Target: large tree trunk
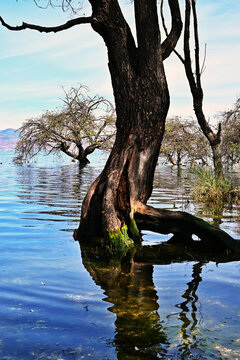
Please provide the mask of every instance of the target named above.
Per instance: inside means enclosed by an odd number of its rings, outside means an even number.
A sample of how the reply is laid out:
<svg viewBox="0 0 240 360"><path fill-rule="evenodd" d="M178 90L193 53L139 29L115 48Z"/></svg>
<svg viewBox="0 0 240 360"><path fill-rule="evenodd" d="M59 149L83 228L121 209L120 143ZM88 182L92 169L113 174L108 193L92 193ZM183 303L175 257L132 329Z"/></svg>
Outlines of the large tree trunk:
<svg viewBox="0 0 240 360"><path fill-rule="evenodd" d="M150 81L151 74L142 77L131 74L129 83L132 84L130 92L124 85L121 80L115 84L117 120L117 133L116 140L109 158L102 173L91 187L82 205L82 224L87 224L88 235L102 235L104 236L116 233L127 224L128 228L133 221L136 203L141 202L145 204L151 195L154 172L158 158L159 152L164 130L164 125L167 113L169 102L168 93L163 68L160 78ZM92 234L88 232L91 229ZM112 73L116 70L112 69Z"/></svg>
<svg viewBox="0 0 240 360"><path fill-rule="evenodd" d="M92 0L93 10L93 17L97 19L93 24L94 29L103 37L108 48L109 66L115 98L117 119L116 125L117 129L116 140L109 158L101 174L90 188L82 206L81 222L78 236L103 236L113 242L126 241L129 245L126 231L127 227L132 238L138 236L138 232L134 225L134 215L136 203L141 202L145 205L151 194L154 174L164 131L165 121L169 106L169 95L163 66L160 36L157 16L156 1L152 0L147 1L137 0L135 5L138 45L137 49L127 24L116 1L112 1L111 7L106 5L102 8L96 6L96 2Z"/></svg>

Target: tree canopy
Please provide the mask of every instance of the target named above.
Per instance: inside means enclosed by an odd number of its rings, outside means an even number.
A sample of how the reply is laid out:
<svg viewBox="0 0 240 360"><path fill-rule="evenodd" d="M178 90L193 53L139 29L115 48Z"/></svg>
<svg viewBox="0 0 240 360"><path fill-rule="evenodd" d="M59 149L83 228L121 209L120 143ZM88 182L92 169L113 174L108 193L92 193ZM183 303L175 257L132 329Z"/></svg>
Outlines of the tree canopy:
<svg viewBox="0 0 240 360"><path fill-rule="evenodd" d="M65 97L63 100L63 106L59 109L55 111L47 111L39 117L26 120L19 130L19 141L17 142L15 150L17 159L24 161L29 160L40 152L51 153L57 153L62 152L77 160L83 165L88 162L87 156L97 149L101 149L110 150L114 141L115 131L115 111L111 103L107 100L97 95L93 96L89 96L89 90L83 85L78 87L72 87L69 91L65 92Z"/></svg>
<svg viewBox="0 0 240 360"><path fill-rule="evenodd" d="M238 98L232 108L220 114L220 118L222 123L223 132L221 148L224 161L227 166L232 166L240 161L240 98Z"/></svg>

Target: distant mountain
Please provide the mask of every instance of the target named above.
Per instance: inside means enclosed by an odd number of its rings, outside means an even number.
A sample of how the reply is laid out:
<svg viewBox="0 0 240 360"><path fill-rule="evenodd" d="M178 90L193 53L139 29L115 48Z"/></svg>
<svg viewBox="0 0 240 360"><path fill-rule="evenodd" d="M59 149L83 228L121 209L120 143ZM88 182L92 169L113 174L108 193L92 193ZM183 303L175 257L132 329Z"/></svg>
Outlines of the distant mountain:
<svg viewBox="0 0 240 360"><path fill-rule="evenodd" d="M18 132L15 130L17 129L7 128L9 129L0 130L0 151L5 150L5 151L10 150L14 150L16 143L18 139Z"/></svg>

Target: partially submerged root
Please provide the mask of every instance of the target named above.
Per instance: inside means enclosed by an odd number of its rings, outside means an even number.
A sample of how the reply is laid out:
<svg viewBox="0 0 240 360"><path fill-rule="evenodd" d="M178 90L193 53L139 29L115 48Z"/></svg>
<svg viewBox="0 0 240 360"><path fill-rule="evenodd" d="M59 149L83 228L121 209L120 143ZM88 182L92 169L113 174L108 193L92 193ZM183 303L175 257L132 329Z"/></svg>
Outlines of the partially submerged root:
<svg viewBox="0 0 240 360"><path fill-rule="evenodd" d="M216 253L217 256L233 255L240 256L240 241L234 239L228 234L222 230L195 216L185 212L164 210L145 205L138 202L135 206L134 218L128 225L124 224L121 228L103 233L105 235L99 237L91 236L91 228L95 224L88 224L83 220L78 230L74 232L74 238L82 243L97 247L103 257L106 256L109 258L120 258L126 255L129 249L133 248L134 244L138 244L141 239L140 230L149 230L157 233L168 234L173 234L173 237L168 241L168 245L175 245L170 248L161 248L161 255L159 252L158 256L161 256L166 250L170 251L170 257L175 257L171 253L175 251L178 257L180 252L185 259L189 259L184 249L190 249L192 254L189 258L194 257L199 253L203 256L209 254L211 258ZM200 241L193 240L192 235L196 235Z"/></svg>
<svg viewBox="0 0 240 360"><path fill-rule="evenodd" d="M222 249L227 249L234 252L240 253L240 241L235 240L228 234L222 230L197 217L185 212L175 211L170 211L161 209L157 209L140 203L136 210L135 215L136 222L140 230L148 230L159 233L167 234L171 233L174 234L176 239L182 239L191 241L192 235L196 235L204 244L207 247Z"/></svg>

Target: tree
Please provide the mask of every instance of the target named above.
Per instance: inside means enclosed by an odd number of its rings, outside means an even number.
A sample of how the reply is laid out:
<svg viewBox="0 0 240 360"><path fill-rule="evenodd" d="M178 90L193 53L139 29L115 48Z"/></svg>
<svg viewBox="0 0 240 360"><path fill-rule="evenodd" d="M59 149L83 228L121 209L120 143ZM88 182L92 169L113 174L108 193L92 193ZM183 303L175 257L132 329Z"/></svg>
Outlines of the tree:
<svg viewBox="0 0 240 360"><path fill-rule="evenodd" d="M233 108L220 114L220 118L222 119L222 139L221 148L222 154L224 161L227 166L233 166L240 161L240 98L238 98L233 106Z"/></svg>
<svg viewBox="0 0 240 360"><path fill-rule="evenodd" d="M207 162L209 154L208 144L204 136L196 124L195 120L189 119L182 119L177 116L166 120L165 130L160 156L166 158L172 165L176 165L178 166L182 165L183 161L188 162L192 164L196 161L200 161L204 166Z"/></svg>
<svg viewBox="0 0 240 360"><path fill-rule="evenodd" d="M81 221L79 228L74 234L77 239L99 241L100 245L104 237L103 248L107 250L122 254L133 245L132 239L137 240L141 237L135 220L143 221L146 227L162 232L183 233L188 237L195 231L204 238L204 230L212 238L215 231L210 225L199 221L185 213L173 213L166 211L158 210L146 205L152 191L154 173L164 132L165 122L169 106L169 95L167 81L164 68L164 60L169 57L176 45L182 30L182 23L178 0L168 0L171 15L172 29L165 39L161 41L157 4L157 0L134 0L136 35L136 41L134 37L117 0L89 0L92 10L92 15L88 17L77 17L62 25L51 27L45 27L24 23L20 26L10 26L0 17L1 24L11 30L34 29L43 32L58 32L83 23L90 23L94 31L102 37L108 50L108 59L116 107L116 125L117 129L115 142L109 157L103 170L91 186L82 204ZM217 230L216 236L220 241L222 236ZM67 0L61 4L72 3ZM226 234L227 239L232 238Z"/></svg>
<svg viewBox="0 0 240 360"><path fill-rule="evenodd" d="M220 145L221 141L221 123L218 124L218 128L215 133L206 118L203 107L203 102L204 96L201 79L204 68L205 58L201 67L200 62L200 52L199 41L198 22L196 6L196 0L185 0L185 10L184 33L183 44L184 52L184 56L181 56L176 50L175 52L182 63L183 63L186 75L189 85L193 100L193 105L195 114L202 131L209 143L212 151L213 162L215 175L219 177L223 176L223 170ZM194 61L191 56L190 38L191 14L193 18L193 41L195 49ZM161 0L161 15L164 28L166 33L168 33L165 22L163 11L163 6L164 0ZM193 69L194 63L195 65L195 69Z"/></svg>
<svg viewBox="0 0 240 360"><path fill-rule="evenodd" d="M16 145L15 151L17 155L15 159L19 159L25 161L32 158L40 152L51 153L57 153L62 152L79 161L81 167L90 161L86 157L97 149L110 149L112 145L115 134L115 111L111 103L105 99L96 95L92 97L88 94L88 89L82 85L77 88L71 88L65 95L63 107L56 111L52 112L47 111L38 118L29 119L19 128L19 139Z"/></svg>

